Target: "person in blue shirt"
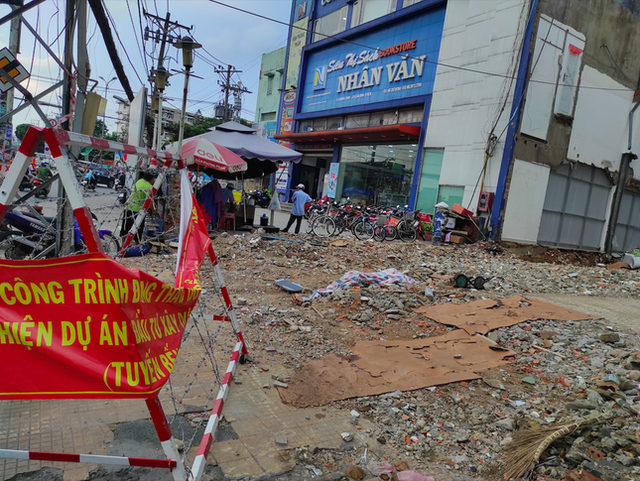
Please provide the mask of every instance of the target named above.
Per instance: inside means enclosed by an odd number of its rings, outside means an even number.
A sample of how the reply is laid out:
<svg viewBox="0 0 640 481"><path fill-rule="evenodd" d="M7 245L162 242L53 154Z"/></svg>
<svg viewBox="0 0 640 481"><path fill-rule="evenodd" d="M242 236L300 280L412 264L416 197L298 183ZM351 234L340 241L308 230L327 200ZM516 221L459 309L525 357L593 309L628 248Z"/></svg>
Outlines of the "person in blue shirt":
<svg viewBox="0 0 640 481"><path fill-rule="evenodd" d="M225 204L226 211L228 212L235 213L236 209L235 208L235 199L233 194L234 184L229 181L226 186L222 191L223 200Z"/></svg>
<svg viewBox="0 0 640 481"><path fill-rule="evenodd" d="M296 222L295 234L300 233L301 222L305 212L305 204L312 201L312 199L308 194L304 192L305 187L304 184L298 184L292 198L292 211L287 225L283 232L287 233L295 220Z"/></svg>

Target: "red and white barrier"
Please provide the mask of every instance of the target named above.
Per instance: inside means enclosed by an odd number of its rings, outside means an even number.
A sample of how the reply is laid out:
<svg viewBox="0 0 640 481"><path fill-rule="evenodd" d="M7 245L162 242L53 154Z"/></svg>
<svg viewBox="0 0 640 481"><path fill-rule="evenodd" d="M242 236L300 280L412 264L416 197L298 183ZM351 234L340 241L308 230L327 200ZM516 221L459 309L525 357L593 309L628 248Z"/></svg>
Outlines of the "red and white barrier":
<svg viewBox="0 0 640 481"><path fill-rule="evenodd" d="M172 470L176 467L176 462L169 459L156 459L128 457L86 454L79 454L48 452L18 450L4 449L0 449L0 459L13 459L26 460L68 462L103 464L107 464L123 466L136 466L143 467L164 468Z"/></svg>
<svg viewBox="0 0 640 481"><path fill-rule="evenodd" d="M245 349L243 341L239 340L234 350L215 402L200 445L191 471L194 481L199 481L203 473L209 451L214 438L217 427L222 415L222 411L229 391L230 384L234 377L236 368L241 355L241 351Z"/></svg>
<svg viewBox="0 0 640 481"><path fill-rule="evenodd" d="M199 481L203 474L206 461L238 363L248 352L213 246L209 243L208 252L225 305L225 316L213 316L214 320L230 322L237 339L234 350L215 402L191 472L188 473L178 450L162 407L158 398L147 399L146 403L166 456L167 460L82 454L50 453L35 451L0 449L0 458L6 458L47 461L80 462L163 468L171 469L174 481ZM164 151L161 152L56 129L30 127L0 189L0 223L8 211L37 146L43 140L47 143L57 166L59 174L87 246L90 252L103 252L102 245L83 197L83 192L63 145L95 148L108 151L118 151L140 156L153 157L163 162L165 169L175 162L179 169L184 169L185 165L180 157ZM164 171L158 177L122 247L119 256L123 255L138 229L154 196L164 180Z"/></svg>

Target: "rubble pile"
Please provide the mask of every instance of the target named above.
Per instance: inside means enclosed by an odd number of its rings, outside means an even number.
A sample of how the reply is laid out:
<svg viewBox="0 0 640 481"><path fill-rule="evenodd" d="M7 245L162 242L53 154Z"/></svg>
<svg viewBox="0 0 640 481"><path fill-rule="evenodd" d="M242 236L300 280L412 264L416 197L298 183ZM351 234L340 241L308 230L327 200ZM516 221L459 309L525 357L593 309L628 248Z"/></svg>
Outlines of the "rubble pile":
<svg viewBox="0 0 640 481"><path fill-rule="evenodd" d="M640 355L634 333L615 330L602 320L563 322L536 320L496 329L485 335L498 346L517 352L510 364L484 373L482 379L415 390L355 398L330 404L327 408L351 411L356 435L366 443L344 442L342 450L332 451L302 448L295 452L299 465L309 467L309 478L335 472L343 476L351 465L364 469L365 477L385 479L386 474L375 475L367 467L367 462L404 462L419 472L437 479L501 479L505 449L518 429L562 425L597 411L613 414L608 424L578 430L558 439L544 452L533 479L548 480L578 479L575 469L586 469L598 480L640 479L640 383ZM637 271L607 268L599 258L587 257L586 265L580 265L581 256L544 256L566 262L561 264L527 262L496 245L434 246L420 242L411 244L352 241L345 248L265 239L258 234L244 236L221 234L213 242L255 363L271 367L283 384L308 361L334 353L348 359L356 342L367 340L407 340L439 336L455 330L415 312L417 308L445 303L504 298L508 296L562 293L582 296L637 297L640 281ZM304 301L313 291L326 286L351 270L373 272L394 268L418 281L416 286L360 286L337 290L329 295ZM451 279L458 273L489 278L484 290L453 288ZM301 295L289 295L273 283L283 277L305 286ZM201 299L214 301L215 292L206 286ZM359 422L366 419L375 425L370 430L361 427ZM167 260L158 261L158 272ZM124 260L134 266L137 260Z"/></svg>

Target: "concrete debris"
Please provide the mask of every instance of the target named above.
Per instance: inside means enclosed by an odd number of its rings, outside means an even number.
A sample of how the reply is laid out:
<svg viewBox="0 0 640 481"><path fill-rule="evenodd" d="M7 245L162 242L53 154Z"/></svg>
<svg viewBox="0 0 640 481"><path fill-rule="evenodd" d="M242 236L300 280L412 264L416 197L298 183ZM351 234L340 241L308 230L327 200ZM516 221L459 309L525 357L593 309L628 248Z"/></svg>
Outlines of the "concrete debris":
<svg viewBox="0 0 640 481"><path fill-rule="evenodd" d="M309 470L299 479L313 479L321 469L323 479L343 479L348 466L361 467L370 478L367 461L404 461L418 473L439 480L502 480L500 463L507 440L524 427L545 428L567 424L594 411L610 410L616 414L606 425L577 431L550 444L533 475L533 481L575 479L574 473L589 473L604 481L640 480L640 401L640 359L637 342L638 326L620 319L612 310L637 298L640 287L640 272L627 269L608 269L601 254L552 250L539 254L519 256L499 245L434 246L424 243L350 241L348 247L319 247L304 243L262 242L257 249L250 241L256 236L226 235L212 240L230 293L248 300L236 311L257 366L267 366L290 386L284 392L292 390L291 379L312 361L332 356L343 364L359 362L353 351L358 342L376 342L379 346L404 345L458 331L414 311L426 307L486 300L498 308L506 297L526 296L525 303L542 296L567 299L567 307L607 316L607 320L520 320L488 331L483 339L496 352L511 353L506 362L471 379L461 379L423 388L409 387L384 394L356 395L317 409L329 419L330 411L359 412L358 423L336 440L344 449L295 448L290 450L298 465ZM351 285L297 305L273 281L281 277L294 280L312 291L325 287L350 271L373 272L393 268L418 282L410 285ZM458 272L493 279L481 290L452 288L450 278ZM207 288L202 300L216 302L216 289ZM154 273L154 258L149 257L145 271ZM462 349L456 363L464 364L468 353ZM162 272L167 261L161 260L155 272ZM517 312L506 309L506 316L512 319ZM535 385L522 382L523 378L533 378ZM598 310L587 309L598 302ZM137 260L124 260L132 266ZM424 357L431 351L418 351Z"/></svg>

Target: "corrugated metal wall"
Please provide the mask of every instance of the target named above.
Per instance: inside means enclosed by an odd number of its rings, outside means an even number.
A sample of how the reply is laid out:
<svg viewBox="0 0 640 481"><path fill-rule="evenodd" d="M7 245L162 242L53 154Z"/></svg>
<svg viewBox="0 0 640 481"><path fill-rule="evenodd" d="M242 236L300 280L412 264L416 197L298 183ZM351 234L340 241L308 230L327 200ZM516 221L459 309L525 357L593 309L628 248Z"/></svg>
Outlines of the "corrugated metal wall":
<svg viewBox="0 0 640 481"><path fill-rule="evenodd" d="M560 247L591 250L600 250L607 213L608 202L611 186L609 179L603 170L583 164L577 163L573 167L569 164L563 164L556 170L551 170L547 189L538 238L540 244Z"/></svg>
<svg viewBox="0 0 640 481"><path fill-rule="evenodd" d="M619 252L628 252L640 247L640 193L629 190L625 190L623 194L613 241L613 250Z"/></svg>

